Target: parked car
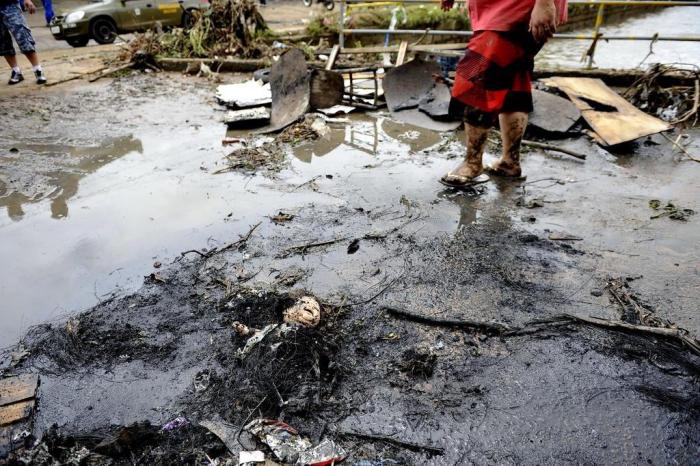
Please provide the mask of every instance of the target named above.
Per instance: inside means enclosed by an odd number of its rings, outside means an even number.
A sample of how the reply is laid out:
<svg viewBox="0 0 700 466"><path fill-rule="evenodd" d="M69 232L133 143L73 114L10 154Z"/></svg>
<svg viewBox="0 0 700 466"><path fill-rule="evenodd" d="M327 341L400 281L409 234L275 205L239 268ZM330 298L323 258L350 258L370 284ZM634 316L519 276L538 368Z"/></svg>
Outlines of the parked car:
<svg viewBox="0 0 700 466"><path fill-rule="evenodd" d="M199 9L209 8L209 0L103 0L76 8L54 18L50 25L50 30L56 40L65 40L74 47L81 47L86 45L91 38L100 44L113 43L118 34L148 30L160 22L163 27L188 26L192 21L192 12Z"/></svg>

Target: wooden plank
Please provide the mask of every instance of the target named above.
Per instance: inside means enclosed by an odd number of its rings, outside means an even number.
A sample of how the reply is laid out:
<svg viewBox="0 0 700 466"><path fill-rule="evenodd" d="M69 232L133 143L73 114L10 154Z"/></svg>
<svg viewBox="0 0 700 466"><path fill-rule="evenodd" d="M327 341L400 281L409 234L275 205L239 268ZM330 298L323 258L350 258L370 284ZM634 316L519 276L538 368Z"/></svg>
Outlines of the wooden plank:
<svg viewBox="0 0 700 466"><path fill-rule="evenodd" d="M340 48L338 44L334 45L329 56L325 69L328 71L332 70L340 50Z"/></svg>
<svg viewBox="0 0 700 466"><path fill-rule="evenodd" d="M11 377L0 380L0 407L21 401L35 398L39 379L37 374L25 374L15 377Z"/></svg>
<svg viewBox="0 0 700 466"><path fill-rule="evenodd" d="M406 58L408 47L408 42L406 41L402 41L399 46L399 49L397 57L395 64L396 67L401 66L404 62Z"/></svg>
<svg viewBox="0 0 700 466"><path fill-rule="evenodd" d="M612 146L671 129L671 125L641 111L628 102L608 87L600 79L584 78L554 77L544 80L545 84L556 87L565 92L580 111L582 115L607 146Z"/></svg>
<svg viewBox="0 0 700 466"><path fill-rule="evenodd" d="M5 406L0 407L0 426L8 425L20 421L29 417L33 410L35 404L35 400L28 400Z"/></svg>

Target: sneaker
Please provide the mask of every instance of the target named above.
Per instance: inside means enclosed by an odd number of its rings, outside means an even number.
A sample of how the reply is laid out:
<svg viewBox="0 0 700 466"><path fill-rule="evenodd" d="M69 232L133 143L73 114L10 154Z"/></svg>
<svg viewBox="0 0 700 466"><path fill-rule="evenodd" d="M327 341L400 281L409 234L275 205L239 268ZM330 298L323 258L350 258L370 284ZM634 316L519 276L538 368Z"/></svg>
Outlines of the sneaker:
<svg viewBox="0 0 700 466"><path fill-rule="evenodd" d="M10 80L9 78L8 84L11 85L17 84L22 81L24 80L24 78L21 72L17 72L13 70L12 69Z"/></svg>
<svg viewBox="0 0 700 466"><path fill-rule="evenodd" d="M44 74L43 75L43 70L36 70L34 72L36 79L36 83L40 85L46 84L47 80Z"/></svg>

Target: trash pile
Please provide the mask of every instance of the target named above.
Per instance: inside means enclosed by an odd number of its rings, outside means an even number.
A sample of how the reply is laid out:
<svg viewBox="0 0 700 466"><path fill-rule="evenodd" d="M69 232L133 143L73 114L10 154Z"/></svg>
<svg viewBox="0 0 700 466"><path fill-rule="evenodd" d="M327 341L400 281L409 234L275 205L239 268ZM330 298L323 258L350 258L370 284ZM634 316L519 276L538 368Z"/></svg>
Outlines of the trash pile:
<svg viewBox="0 0 700 466"><path fill-rule="evenodd" d="M259 58L268 54L269 47L263 39L268 30L267 24L252 0L212 0L208 9L191 13L191 28L175 28L169 31L154 30L138 35L128 43L128 47L122 54L120 58L125 61L131 61L133 56L139 53L145 53L151 56L158 56L192 58L223 58L227 57L248 58Z"/></svg>
<svg viewBox="0 0 700 466"><path fill-rule="evenodd" d="M700 67L683 68L673 65L655 64L640 78L627 89L623 95L628 100L634 105L647 113L654 115L665 121L675 124L683 123L689 126L696 126L698 122L698 111L700 107ZM694 83L693 85L666 85L665 79L682 77Z"/></svg>

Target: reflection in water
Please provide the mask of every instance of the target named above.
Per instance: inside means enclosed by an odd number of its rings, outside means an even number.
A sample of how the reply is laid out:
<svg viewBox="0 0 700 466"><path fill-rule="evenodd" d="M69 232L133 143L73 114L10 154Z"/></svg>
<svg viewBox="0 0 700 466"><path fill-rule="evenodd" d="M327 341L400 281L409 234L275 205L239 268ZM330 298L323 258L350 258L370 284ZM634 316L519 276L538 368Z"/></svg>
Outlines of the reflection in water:
<svg viewBox="0 0 700 466"><path fill-rule="evenodd" d="M295 148L293 152L296 158L306 163L311 163L314 157L323 157L343 145L347 148L355 149L375 157L384 152L394 153L399 149L404 149L404 144L410 152L418 152L433 146L442 141L441 135L433 131L392 120L385 116L361 115L352 117L350 124L345 124L332 128L328 135L310 144L304 144Z"/></svg>
<svg viewBox="0 0 700 466"><path fill-rule="evenodd" d="M51 199L50 208L52 217L58 219L67 217L69 211L68 200L77 194L79 185L81 179L113 161L133 152L143 153L143 148L140 140L129 135L106 140L99 146L86 146L74 147L56 144L35 144L18 145L16 150L7 155L0 156L2 163L0 167L0 207L6 207L8 215L13 221L20 221L24 216L23 204L36 203L44 199Z"/></svg>
<svg viewBox="0 0 700 466"><path fill-rule="evenodd" d="M476 203L479 197L483 193L484 187L476 187L473 193L467 192L456 191L452 189L446 189L438 194L438 198L448 200L458 206L459 210L459 215L458 230L464 227L472 224L476 222L478 217L478 210L476 206Z"/></svg>

